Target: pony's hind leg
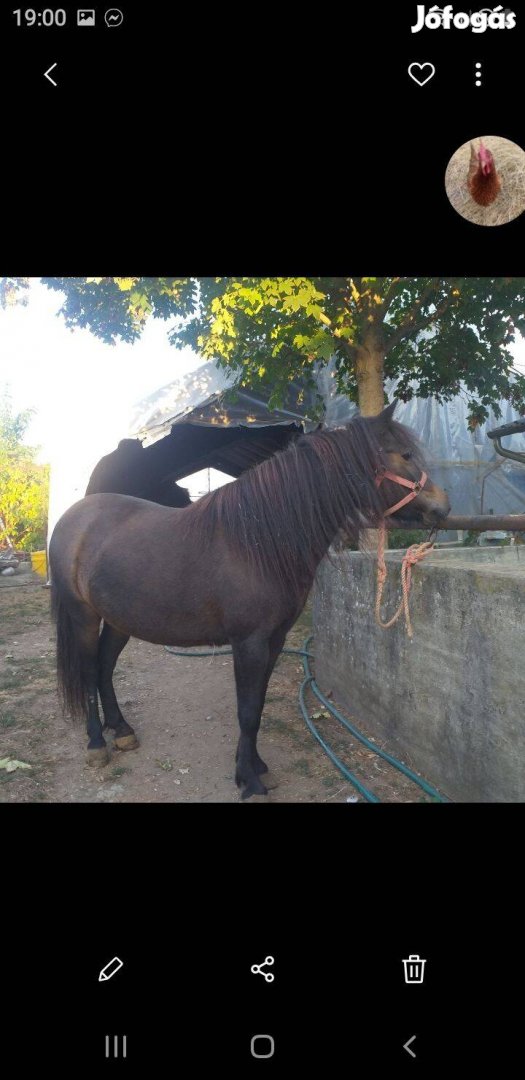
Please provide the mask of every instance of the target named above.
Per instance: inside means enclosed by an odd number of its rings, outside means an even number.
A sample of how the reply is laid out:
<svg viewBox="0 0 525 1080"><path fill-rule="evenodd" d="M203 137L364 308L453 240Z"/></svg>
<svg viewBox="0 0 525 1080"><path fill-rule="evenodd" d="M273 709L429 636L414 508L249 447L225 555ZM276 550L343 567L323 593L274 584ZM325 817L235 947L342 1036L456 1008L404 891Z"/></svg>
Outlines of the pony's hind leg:
<svg viewBox="0 0 525 1080"><path fill-rule="evenodd" d="M89 610L88 606L83 606L81 618L74 618L76 629L76 640L87 708L87 719L86 728L88 736L88 745L87 760L89 765L100 766L107 764L109 757L106 743L102 733L102 726L99 713L97 690L97 659L100 619Z"/></svg>
<svg viewBox="0 0 525 1080"><path fill-rule="evenodd" d="M52 612L56 627L56 646L58 687L63 704L72 716L85 716L88 738L88 764L102 765L107 763L108 753L102 730L98 708L97 685L97 662L100 624L100 617L90 605L73 595L68 585L60 581L59 573L54 573L52 591Z"/></svg>
<svg viewBox="0 0 525 1080"><path fill-rule="evenodd" d="M113 674L117 659L129 640L129 636L122 633L104 622L98 645L98 685L105 721L105 727L111 729L114 735L114 746L120 750L133 750L139 745L138 740L133 730L124 718L120 710L113 686Z"/></svg>

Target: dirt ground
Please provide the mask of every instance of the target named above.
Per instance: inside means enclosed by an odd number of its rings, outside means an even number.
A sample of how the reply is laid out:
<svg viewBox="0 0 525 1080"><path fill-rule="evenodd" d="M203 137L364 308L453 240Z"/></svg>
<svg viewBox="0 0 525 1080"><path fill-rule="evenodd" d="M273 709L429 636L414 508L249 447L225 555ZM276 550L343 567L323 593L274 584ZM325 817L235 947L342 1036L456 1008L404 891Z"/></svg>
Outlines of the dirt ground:
<svg viewBox="0 0 525 1080"><path fill-rule="evenodd" d="M232 660L229 656L194 658L170 656L163 647L132 639L121 656L115 674L115 687L122 710L140 740L140 748L126 754L113 749L110 761L104 768L91 768L85 762L86 736L82 725L63 716L56 693L54 632L50 616L50 592L28 567L12 578L0 578L0 759L13 759L31 766L10 771L0 768L0 802L237 802L241 799L234 782L234 756L238 736ZM308 730L299 708L298 695L303 676L300 657L282 655L269 684L258 746L271 771L265 779L270 795L253 797L249 802L356 802L356 791L337 770ZM315 721L321 733L350 770L384 802L431 802L417 786L356 742L334 721L318 715ZM310 631L310 616L307 609L288 636L286 648L301 648ZM311 715L323 709L309 692L306 699Z"/></svg>

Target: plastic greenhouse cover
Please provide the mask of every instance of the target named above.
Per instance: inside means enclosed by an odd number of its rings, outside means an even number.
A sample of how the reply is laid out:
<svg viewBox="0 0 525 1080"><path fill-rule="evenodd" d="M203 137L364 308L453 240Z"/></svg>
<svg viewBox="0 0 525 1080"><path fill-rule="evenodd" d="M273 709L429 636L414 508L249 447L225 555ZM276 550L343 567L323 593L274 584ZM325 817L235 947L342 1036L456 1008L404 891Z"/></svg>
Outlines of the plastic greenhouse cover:
<svg viewBox="0 0 525 1080"><path fill-rule="evenodd" d="M498 419L490 408L488 421L471 432L467 424L467 406L464 398L459 394L449 402L440 404L433 398L414 398L407 403L399 402L394 416L397 420L414 430L425 447L432 478L448 492L453 514L462 515L523 513L525 509L525 465L500 457L486 433L494 428L520 419L519 414L505 401L500 402L501 414ZM357 407L345 397L336 393L334 373L328 368L319 373L318 382L325 404L327 426L334 427L345 423L357 413ZM525 432L503 440L503 447L525 453ZM386 380L385 389L390 401L394 400L398 380Z"/></svg>
<svg viewBox="0 0 525 1080"><path fill-rule="evenodd" d="M407 403L399 402L395 413L396 419L414 430L425 446L432 478L448 492L453 514L462 515L523 513L525 509L525 465L500 457L486 433L493 428L519 419L519 414L505 401L500 402L501 414L499 418L490 409L487 423L472 431L468 430L466 398L459 395L442 405L432 398L414 398ZM263 397L248 391L240 391L237 402L221 404L221 393L233 383L233 377L210 362L190 374L172 382L138 404L130 426L130 434L143 436L148 444L167 434L174 423L211 424L221 423L242 426L264 426L268 424L289 424L292 420L303 421L307 430L313 425L306 419L307 405L297 404L298 386L291 386L289 409L269 411ZM324 402L326 427L336 427L347 422L357 413L357 406L336 392L332 365L328 365L317 374L318 388ZM525 452L525 432L505 439L503 445L518 452ZM385 387L389 400L394 400L398 380L387 380Z"/></svg>
<svg viewBox="0 0 525 1080"><path fill-rule="evenodd" d="M289 399L284 408L270 411L263 395L259 395L252 390L239 390L236 401L223 402L221 394L233 384L234 378L210 362L190 373L168 384L142 401L137 406L130 425L130 434L144 438L145 444L153 442L167 434L173 424L187 423L206 426L210 425L260 427L271 425L288 425L294 421L307 427L305 407L296 400L303 388L295 384L290 384Z"/></svg>

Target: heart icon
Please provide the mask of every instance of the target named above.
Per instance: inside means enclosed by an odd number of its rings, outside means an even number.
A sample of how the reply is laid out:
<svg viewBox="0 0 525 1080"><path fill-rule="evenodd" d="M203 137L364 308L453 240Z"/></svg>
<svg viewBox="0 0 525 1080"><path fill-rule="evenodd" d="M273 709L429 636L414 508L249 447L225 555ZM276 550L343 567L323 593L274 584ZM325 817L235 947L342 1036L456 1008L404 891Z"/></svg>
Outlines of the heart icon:
<svg viewBox="0 0 525 1080"><path fill-rule="evenodd" d="M433 64L429 62L422 63L411 63L408 68L408 75L420 86L425 85L435 74L435 68Z"/></svg>

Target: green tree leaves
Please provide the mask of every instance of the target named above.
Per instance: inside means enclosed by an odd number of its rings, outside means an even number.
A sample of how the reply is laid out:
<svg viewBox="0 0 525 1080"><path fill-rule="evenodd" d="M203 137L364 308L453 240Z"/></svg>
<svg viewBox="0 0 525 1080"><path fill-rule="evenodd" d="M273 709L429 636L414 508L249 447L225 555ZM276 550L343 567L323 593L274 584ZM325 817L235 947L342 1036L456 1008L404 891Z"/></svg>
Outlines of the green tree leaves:
<svg viewBox="0 0 525 1080"><path fill-rule="evenodd" d="M106 342L137 340L150 318L179 318L168 338L177 347L188 345L233 374L241 387L265 385L270 395L270 406L282 405L288 383L299 380L313 389L315 369L334 356L337 389L373 412L380 408L384 377L399 378L398 396L407 401L415 395L444 401L462 391L471 427L485 420L489 405L499 414L498 402L504 398L525 414L525 378L514 369L509 349L518 330L525 336L525 278L360 277L245 277L171 278L97 278L42 278L50 288L61 290L66 296L61 312L68 326L84 326ZM11 299L18 279L5 279Z"/></svg>
<svg viewBox="0 0 525 1080"><path fill-rule="evenodd" d="M40 548L45 546L46 538L49 489L49 467L34 463L36 451L21 442L31 417L32 409L14 415L8 393L6 391L0 401L0 516L3 520L7 533L15 547L22 549Z"/></svg>

